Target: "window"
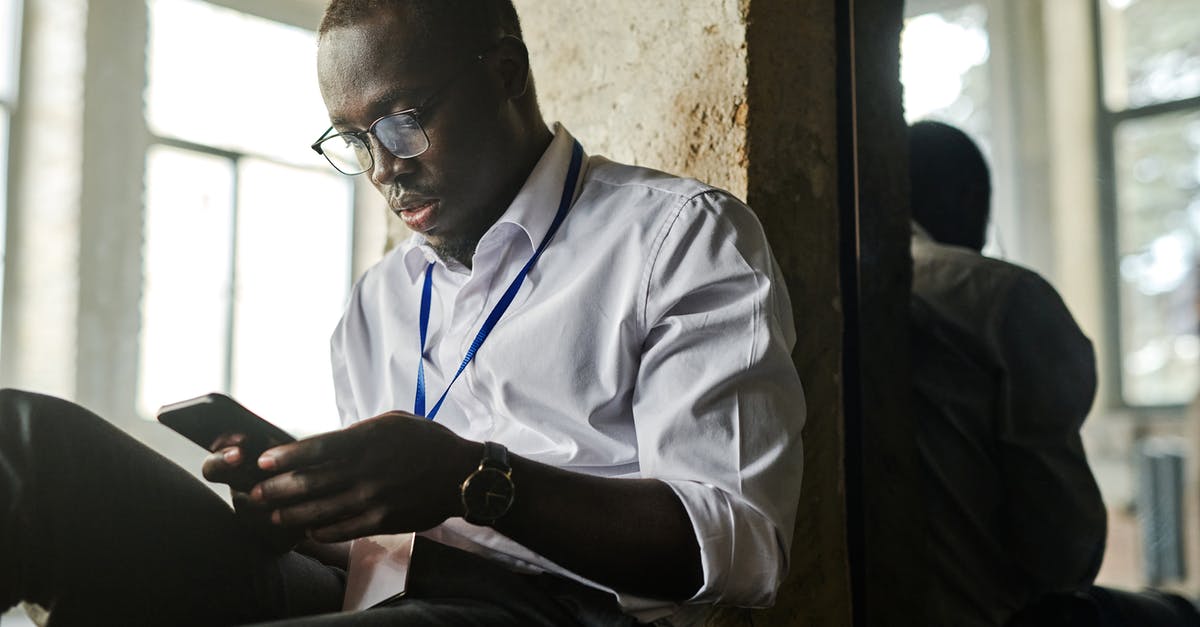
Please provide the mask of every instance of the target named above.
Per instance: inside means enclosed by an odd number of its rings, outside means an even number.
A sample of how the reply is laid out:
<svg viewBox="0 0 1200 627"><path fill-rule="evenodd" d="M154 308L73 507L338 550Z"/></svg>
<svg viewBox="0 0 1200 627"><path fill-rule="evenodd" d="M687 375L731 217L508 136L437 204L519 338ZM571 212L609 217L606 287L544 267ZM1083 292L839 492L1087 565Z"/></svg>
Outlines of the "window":
<svg viewBox="0 0 1200 627"><path fill-rule="evenodd" d="M146 118L155 141L146 156L144 272L138 410L150 417L159 405L215 390L226 391L257 412L299 436L337 427L327 342L347 297L351 273L353 181L334 172L307 146L328 124L315 79L315 33L196 0L149 0L150 27ZM213 45L212 33L220 33L220 45Z"/></svg>
<svg viewBox="0 0 1200 627"><path fill-rule="evenodd" d="M1109 266L1119 364L1113 369L1119 377L1121 400L1130 406L1171 406L1191 402L1200 383L1200 274L1196 267L1200 254L1200 15L1193 0L1095 0L1101 70L1099 85L1101 162L1108 229Z"/></svg>
<svg viewBox="0 0 1200 627"><path fill-rule="evenodd" d="M16 107L20 44L21 4L19 0L0 0L0 63L0 297L4 291L6 227L7 217L9 140L12 116ZM0 305L0 324L3 319L3 307Z"/></svg>
<svg viewBox="0 0 1200 627"><path fill-rule="evenodd" d="M988 30L988 9L981 3L967 3L960 6L916 15L906 19L901 41L901 79L904 86L904 105L906 121L911 123L924 119L936 119L953 125L965 131L979 142L986 155L990 155L991 111L989 107L990 81L990 44Z"/></svg>
<svg viewBox="0 0 1200 627"><path fill-rule="evenodd" d="M1010 174L1007 160L999 153L1004 147L999 139L1005 116L1012 116L1014 112L1002 109L1005 103L992 95L1006 91L994 62L994 23L1002 21L998 15L1007 9L993 0L911 0L905 4L907 15L901 37L901 79L904 89L905 120L910 124L922 120L940 121L961 129L977 143L992 171L994 195L992 216L985 253L996 256L1005 256L1002 233L1018 238L1017 205L1008 188Z"/></svg>

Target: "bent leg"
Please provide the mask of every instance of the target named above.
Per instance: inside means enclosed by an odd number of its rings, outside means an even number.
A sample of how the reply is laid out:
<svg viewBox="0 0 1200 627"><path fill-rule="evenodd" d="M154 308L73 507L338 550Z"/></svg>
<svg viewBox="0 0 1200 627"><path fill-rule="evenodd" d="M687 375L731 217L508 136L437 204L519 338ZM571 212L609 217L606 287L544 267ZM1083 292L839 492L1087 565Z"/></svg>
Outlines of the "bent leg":
<svg viewBox="0 0 1200 627"><path fill-rule="evenodd" d="M236 522L230 507L187 472L83 408L59 399L10 390L0 390L0 608L23 599L49 607L53 625L88 624L116 620L128 624L232 624L290 615L285 585L299 555L273 556ZM338 609L341 591L332 574L316 575L318 594L307 595L308 611Z"/></svg>
<svg viewBox="0 0 1200 627"><path fill-rule="evenodd" d="M514 572L491 560L417 536L405 596L360 612L312 616L270 623L259 627L633 627L640 624L621 610L614 596L572 581L547 574L535 575Z"/></svg>

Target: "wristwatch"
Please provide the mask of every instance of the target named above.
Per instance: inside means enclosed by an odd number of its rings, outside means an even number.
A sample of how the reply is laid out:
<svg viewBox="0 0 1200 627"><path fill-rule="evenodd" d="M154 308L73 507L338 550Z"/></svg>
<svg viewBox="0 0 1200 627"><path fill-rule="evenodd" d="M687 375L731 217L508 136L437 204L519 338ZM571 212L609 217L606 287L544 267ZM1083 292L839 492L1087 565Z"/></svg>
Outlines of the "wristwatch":
<svg viewBox="0 0 1200 627"><path fill-rule="evenodd" d="M472 524L490 526L508 511L514 499L515 487L511 476L512 472L508 460L508 451L503 445L493 442L485 442L482 459L477 469L466 478L461 485L461 497L465 512L464 519Z"/></svg>

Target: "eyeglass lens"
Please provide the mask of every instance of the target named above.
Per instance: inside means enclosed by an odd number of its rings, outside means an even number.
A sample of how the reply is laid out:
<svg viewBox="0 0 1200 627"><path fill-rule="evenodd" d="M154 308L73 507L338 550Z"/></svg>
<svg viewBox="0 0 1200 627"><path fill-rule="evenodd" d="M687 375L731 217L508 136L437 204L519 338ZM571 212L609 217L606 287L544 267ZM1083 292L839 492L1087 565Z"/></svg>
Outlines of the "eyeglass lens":
<svg viewBox="0 0 1200 627"><path fill-rule="evenodd" d="M370 131L385 149L398 158L410 158L421 154L429 147L429 140L416 118L410 113L400 113L381 118L372 127ZM372 155L368 146L360 137L348 134L340 134L328 138L320 144L321 150L336 168L346 174L357 174L369 170L373 165Z"/></svg>

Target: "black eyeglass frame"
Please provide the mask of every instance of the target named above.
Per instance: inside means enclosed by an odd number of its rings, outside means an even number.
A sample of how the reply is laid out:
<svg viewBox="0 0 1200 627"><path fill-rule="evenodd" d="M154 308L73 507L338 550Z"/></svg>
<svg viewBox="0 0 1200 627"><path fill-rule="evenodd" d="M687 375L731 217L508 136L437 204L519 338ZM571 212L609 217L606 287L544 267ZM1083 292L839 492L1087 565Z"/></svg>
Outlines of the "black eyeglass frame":
<svg viewBox="0 0 1200 627"><path fill-rule="evenodd" d="M449 87L466 73L474 62L484 60L486 56L501 43L503 38L467 61L462 67L435 89L417 106L383 115L373 121L365 131L349 131L331 134L335 129L331 126L310 146L313 151L323 156L337 171L349 176L354 176L370 171L376 165L369 135L374 136L381 146L395 157L401 159L409 159L419 156L429 149L431 143L427 133L420 121L420 115L432 105ZM409 117L425 138L424 147L412 154L398 154L386 146L373 131L381 121L403 116ZM338 166L324 151L321 146L324 142L341 137L352 138L365 146L370 161L367 166L356 172L347 172Z"/></svg>

